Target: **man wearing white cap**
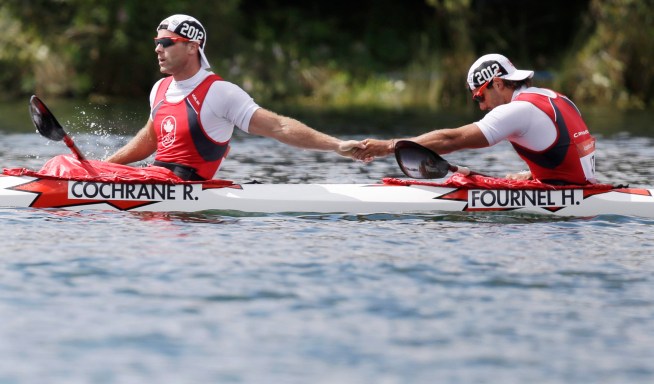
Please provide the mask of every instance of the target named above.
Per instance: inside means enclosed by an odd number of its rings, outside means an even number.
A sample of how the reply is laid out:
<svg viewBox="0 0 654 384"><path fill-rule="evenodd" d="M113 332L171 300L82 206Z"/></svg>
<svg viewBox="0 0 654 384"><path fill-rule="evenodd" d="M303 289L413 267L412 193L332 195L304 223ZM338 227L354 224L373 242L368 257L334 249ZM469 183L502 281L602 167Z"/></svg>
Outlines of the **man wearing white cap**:
<svg viewBox="0 0 654 384"><path fill-rule="evenodd" d="M356 141L343 141L310 128L297 120L279 115L258 106L248 94L235 84L225 81L209 70L210 65L204 52L207 36L206 30L199 21L188 15L177 14L164 19L157 28L157 36L154 40L160 71L171 76L162 78L153 87L150 94L151 114L147 123L130 142L105 160L109 162L126 164L142 160L156 152L154 165L168 168L185 180L204 180L213 178L229 149L229 143L235 126L248 133L270 137L287 144L307 149L333 151L343 156L353 157L353 148L363 148L363 144Z"/></svg>
<svg viewBox="0 0 654 384"><path fill-rule="evenodd" d="M481 110L489 111L481 120L458 128L436 130L409 139L425 146L440 154L468 148L481 148L494 145L507 139L528 166L530 171L507 175L508 179L519 180L536 179L546 183L582 185L595 182L595 142L575 105L567 97L548 89L532 87L531 82L534 72L530 70L518 70L505 56L498 54L487 54L476 60L469 69L467 81L473 100L477 101ZM385 156L393 153L396 139L382 140L366 139L366 150L355 150L357 158L368 161L378 156Z"/></svg>

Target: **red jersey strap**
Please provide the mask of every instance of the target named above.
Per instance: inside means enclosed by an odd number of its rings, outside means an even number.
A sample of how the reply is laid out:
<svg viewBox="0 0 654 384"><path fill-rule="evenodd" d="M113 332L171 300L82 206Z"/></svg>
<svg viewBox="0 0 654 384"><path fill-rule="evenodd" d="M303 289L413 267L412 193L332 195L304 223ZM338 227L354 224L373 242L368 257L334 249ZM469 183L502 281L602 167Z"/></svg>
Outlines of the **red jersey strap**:
<svg viewBox="0 0 654 384"><path fill-rule="evenodd" d="M152 111L155 111L160 104L165 100L165 94L167 90L172 82L173 78L172 76L168 76L161 81L158 87L153 104ZM154 113L151 114L154 115Z"/></svg>
<svg viewBox="0 0 654 384"><path fill-rule="evenodd" d="M215 74L211 74L204 79L190 94L186 97L189 102L189 104L199 115L200 108L209 89L214 82L222 80L222 78Z"/></svg>

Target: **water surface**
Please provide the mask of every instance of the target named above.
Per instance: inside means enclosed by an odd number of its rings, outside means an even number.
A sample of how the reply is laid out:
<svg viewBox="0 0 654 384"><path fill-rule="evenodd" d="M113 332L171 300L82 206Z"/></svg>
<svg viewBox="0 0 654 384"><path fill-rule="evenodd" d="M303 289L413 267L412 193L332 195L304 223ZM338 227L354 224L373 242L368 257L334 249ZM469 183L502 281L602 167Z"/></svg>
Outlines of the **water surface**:
<svg viewBox="0 0 654 384"><path fill-rule="evenodd" d="M654 379L654 270L652 220L618 216L587 218L556 218L509 214L371 215L240 215L221 212L177 213L78 212L2 208L0 214L3 239L0 250L0 383L496 383L651 383ZM293 149L270 140L237 133L222 176L236 181L365 183L400 174L391 158L364 165L329 154ZM625 130L598 132L598 169L601 180L652 186L653 139L641 130ZM128 127L142 123L140 113L90 114L90 109L74 108L60 118L83 151L91 158L104 157L129 139ZM28 128L1 127L0 160L4 166L39 168L49 157L69 151L62 143L49 143ZM450 154L447 159L493 175L525 168L507 144L488 149ZM344 138L362 138L355 126Z"/></svg>

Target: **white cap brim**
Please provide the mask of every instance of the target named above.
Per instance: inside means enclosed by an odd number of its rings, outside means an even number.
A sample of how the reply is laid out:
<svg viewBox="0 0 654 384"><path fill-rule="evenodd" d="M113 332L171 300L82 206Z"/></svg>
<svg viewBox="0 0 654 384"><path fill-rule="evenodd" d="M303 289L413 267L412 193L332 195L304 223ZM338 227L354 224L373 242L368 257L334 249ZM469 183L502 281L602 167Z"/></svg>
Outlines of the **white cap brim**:
<svg viewBox="0 0 654 384"><path fill-rule="evenodd" d="M201 58L201 68L203 69L207 69L211 67L208 61L204 52L203 48L199 47L200 54Z"/></svg>
<svg viewBox="0 0 654 384"><path fill-rule="evenodd" d="M520 70L516 69L516 70L509 74L501 76L497 76L500 78L513 81L517 81L524 80L528 78L532 78L534 75L534 71L528 70Z"/></svg>

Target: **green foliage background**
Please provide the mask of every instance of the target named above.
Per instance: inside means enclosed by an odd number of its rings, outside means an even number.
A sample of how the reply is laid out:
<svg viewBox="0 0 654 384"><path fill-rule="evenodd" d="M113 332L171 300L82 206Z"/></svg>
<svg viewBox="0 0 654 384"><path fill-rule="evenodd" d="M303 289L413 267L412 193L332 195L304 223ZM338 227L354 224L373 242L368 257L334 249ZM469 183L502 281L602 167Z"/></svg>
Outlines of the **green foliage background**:
<svg viewBox="0 0 654 384"><path fill-rule="evenodd" d="M416 107L437 109L463 106L470 103L464 84L469 65L481 54L496 52L506 54L518 67L537 70L536 83L562 91L580 103L644 109L653 107L654 85L654 0L547 0L370 0L350 1L244 0L196 1L160 0L155 3L136 0L3 0L0 4L0 83L5 98L17 98L32 94L98 99L139 97L145 95L159 76L152 40L157 24L169 14L186 13L197 17L208 31L206 52L215 72L245 88L259 102L335 108L369 107L399 110Z"/></svg>

